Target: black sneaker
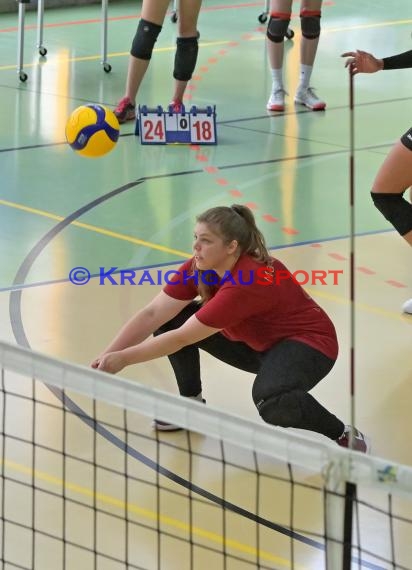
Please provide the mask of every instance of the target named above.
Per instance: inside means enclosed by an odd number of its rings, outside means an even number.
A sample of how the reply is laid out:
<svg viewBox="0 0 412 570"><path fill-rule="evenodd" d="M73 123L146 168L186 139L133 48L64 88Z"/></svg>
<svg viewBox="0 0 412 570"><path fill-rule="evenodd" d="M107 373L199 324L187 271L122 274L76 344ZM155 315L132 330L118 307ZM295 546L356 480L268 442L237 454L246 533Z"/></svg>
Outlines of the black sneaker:
<svg viewBox="0 0 412 570"><path fill-rule="evenodd" d="M346 426L343 435L339 438L336 441L339 445L346 448L350 448L350 442L351 432L352 430L353 446L351 449L364 453L368 453L370 450L370 444L367 438L360 431L355 428L351 426Z"/></svg>
<svg viewBox="0 0 412 570"><path fill-rule="evenodd" d="M136 119L136 107L131 101L129 97L123 97L119 102L114 112L115 115L120 123L124 123L127 121Z"/></svg>
<svg viewBox="0 0 412 570"><path fill-rule="evenodd" d="M152 426L155 431L164 431L171 432L180 431L184 429L178 425L159 420L155 419L154 418ZM191 397L191 398L202 402L202 403L206 404L206 400L202 398L201 400L200 400L196 397Z"/></svg>

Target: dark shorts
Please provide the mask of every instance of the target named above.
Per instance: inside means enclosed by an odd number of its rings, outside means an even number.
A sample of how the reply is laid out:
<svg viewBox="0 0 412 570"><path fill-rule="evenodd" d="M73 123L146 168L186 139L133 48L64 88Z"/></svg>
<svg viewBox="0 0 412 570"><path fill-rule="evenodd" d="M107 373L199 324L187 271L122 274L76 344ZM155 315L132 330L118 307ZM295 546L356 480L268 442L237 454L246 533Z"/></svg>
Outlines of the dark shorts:
<svg viewBox="0 0 412 570"><path fill-rule="evenodd" d="M403 145L407 148L412 151L412 128L410 128L400 139Z"/></svg>

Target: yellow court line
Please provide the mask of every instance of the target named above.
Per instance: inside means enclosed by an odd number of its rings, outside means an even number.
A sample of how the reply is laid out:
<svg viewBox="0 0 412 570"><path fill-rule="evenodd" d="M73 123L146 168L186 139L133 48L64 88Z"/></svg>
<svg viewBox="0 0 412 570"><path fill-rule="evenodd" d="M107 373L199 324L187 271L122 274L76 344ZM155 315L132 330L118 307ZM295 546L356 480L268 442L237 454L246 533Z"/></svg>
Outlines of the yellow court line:
<svg viewBox="0 0 412 570"><path fill-rule="evenodd" d="M376 23L370 24L362 24L350 26L332 28L322 27L322 35L329 33L344 32L356 30L360 30L376 28L391 26L400 25L408 25L412 24L412 18L407 20L402 20L383 22ZM267 39L265 36L259 37L253 37L248 39L248 41L259 41Z"/></svg>
<svg viewBox="0 0 412 570"><path fill-rule="evenodd" d="M100 55L66 58L59 58L59 57L48 59L46 62L51 64L56 63L78 62L83 61L92 61L101 60L101 53ZM200 48L226 45L233 42L230 40L220 40L222 41L210 42L202 42L198 44ZM131 52L116 52L108 54L107 58L122 57L129 56ZM175 51L175 46L168 46L170 47L154 48L153 52L166 52ZM24 64L24 68L36 67L37 66L44 65L46 61L39 60L38 62ZM16 64L12 65L0 66L0 71L5 70L16 69Z"/></svg>
<svg viewBox="0 0 412 570"><path fill-rule="evenodd" d="M367 24L363 24L338 28L322 28L322 34L345 31L369 29L397 25L410 25L412 21L411 19ZM61 59L57 58L48 60L49 63L76 62L85 61L95 61L101 59L101 55L95 55L93 56L89 56ZM221 41L209 42L200 42L199 47L201 48L228 45L235 40L219 40ZM108 58L122 57L129 56L130 52L116 52L108 54ZM154 52L169 52L175 50L175 46L169 46L171 47L154 48ZM30 68L45 64L41 60L37 62L24 64L24 68ZM0 71L7 70L16 69L16 64L12 65L0 66ZM258 41L265 40L265 36L251 38L247 41Z"/></svg>
<svg viewBox="0 0 412 570"><path fill-rule="evenodd" d="M163 524L178 530L189 533L191 531L192 535L207 539L211 542L251 556L255 558L258 556L262 560L279 564L287 568L291 568L291 564L289 560L275 555L269 552L261 550L235 540L223 537L217 533L211 532L199 527L191 526L184 522L178 519L160 514L132 503L127 503L110 495L102 493L96 493L90 489L58 478L42 471L32 469L8 459L4 460L4 467L36 479L64 489L86 497L93 498L97 501L106 505L117 508L123 513L127 510L127 512L152 521L158 521ZM303 570L307 568L295 563L295 568ZM0 465L3 463L0 458Z"/></svg>
<svg viewBox="0 0 412 570"><path fill-rule="evenodd" d="M412 19L405 20L400 20L383 22L368 24L361 24L352 26L333 28L326 28L322 29L322 33L326 32L327 33L356 30L360 30L376 28L385 27L395 25L409 25L412 23Z"/></svg>
<svg viewBox="0 0 412 570"><path fill-rule="evenodd" d="M394 311L390 311L373 306L363 303L355 302L355 307L370 313L404 322L412 325L412 318L402 314ZM335 302L339 304L345 304L349 305L350 301L349 299L341 296L335 295L325 292L304 287L304 288L311 296L323 298Z"/></svg>
<svg viewBox="0 0 412 570"><path fill-rule="evenodd" d="M149 248L176 255L186 258L190 258L192 254L164 246L160 245L137 238L88 224L76 221L74 221L69 224L78 227L113 238L129 242L137 245L141 245ZM33 208L16 203L0 199L0 206L2 205L51 219L59 222L64 220L65 218L61 216L45 211Z"/></svg>

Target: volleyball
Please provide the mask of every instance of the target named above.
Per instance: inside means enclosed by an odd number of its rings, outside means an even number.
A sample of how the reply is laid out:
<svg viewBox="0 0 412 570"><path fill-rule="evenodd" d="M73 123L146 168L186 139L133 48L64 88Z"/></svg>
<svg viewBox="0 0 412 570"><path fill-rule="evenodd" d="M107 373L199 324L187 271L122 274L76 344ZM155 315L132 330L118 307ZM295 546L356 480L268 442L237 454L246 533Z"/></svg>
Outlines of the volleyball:
<svg viewBox="0 0 412 570"><path fill-rule="evenodd" d="M67 122L65 131L67 142L75 152L83 156L95 158L105 155L113 149L119 137L119 122L113 112L105 106L97 104L88 104L76 108L71 114Z"/></svg>

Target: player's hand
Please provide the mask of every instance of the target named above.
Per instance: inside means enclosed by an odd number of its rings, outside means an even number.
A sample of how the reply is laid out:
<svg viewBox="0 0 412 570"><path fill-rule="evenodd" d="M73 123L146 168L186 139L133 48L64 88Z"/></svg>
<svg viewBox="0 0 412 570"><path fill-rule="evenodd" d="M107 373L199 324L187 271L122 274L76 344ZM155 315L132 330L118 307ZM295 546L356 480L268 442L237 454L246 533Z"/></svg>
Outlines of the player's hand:
<svg viewBox="0 0 412 570"><path fill-rule="evenodd" d="M374 73L378 71L383 69L383 60L375 58L373 55L367 52L359 50L348 52L343 53L341 57L346 57L348 58L345 63L345 67L349 67L353 76L359 73Z"/></svg>
<svg viewBox="0 0 412 570"><path fill-rule="evenodd" d="M107 372L113 374L115 374L122 370L126 365L126 363L121 350L115 352L110 352L105 354L100 357L96 358L91 364L92 368Z"/></svg>

